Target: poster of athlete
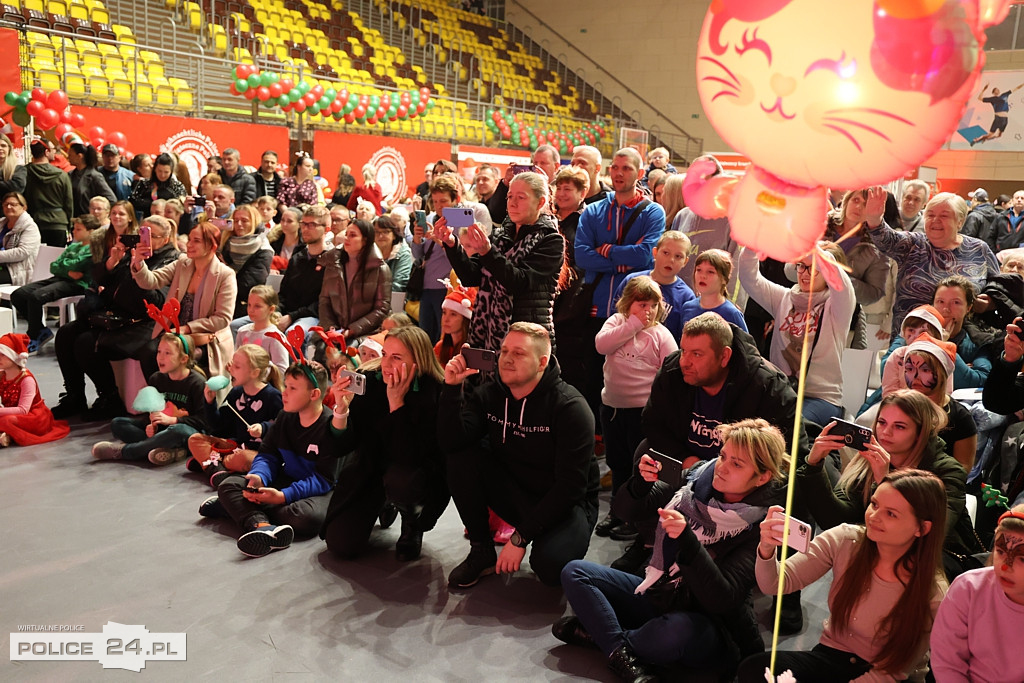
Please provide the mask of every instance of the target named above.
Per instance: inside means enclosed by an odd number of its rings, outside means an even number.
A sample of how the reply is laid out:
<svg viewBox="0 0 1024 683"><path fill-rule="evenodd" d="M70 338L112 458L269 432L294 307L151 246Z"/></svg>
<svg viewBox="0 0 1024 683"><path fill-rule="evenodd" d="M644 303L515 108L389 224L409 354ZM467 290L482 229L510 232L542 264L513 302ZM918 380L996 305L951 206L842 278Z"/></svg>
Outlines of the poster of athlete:
<svg viewBox="0 0 1024 683"><path fill-rule="evenodd" d="M978 88L967 103L966 109L949 144L949 148L955 150L1004 151L1024 151L1024 71L996 71L982 73Z"/></svg>

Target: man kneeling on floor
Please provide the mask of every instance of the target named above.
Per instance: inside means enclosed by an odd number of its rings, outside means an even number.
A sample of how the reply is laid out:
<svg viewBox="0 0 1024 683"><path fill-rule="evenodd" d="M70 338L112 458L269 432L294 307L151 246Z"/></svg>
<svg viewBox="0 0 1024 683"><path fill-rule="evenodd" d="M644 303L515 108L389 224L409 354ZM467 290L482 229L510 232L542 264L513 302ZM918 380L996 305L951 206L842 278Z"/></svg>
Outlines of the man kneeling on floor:
<svg viewBox="0 0 1024 683"><path fill-rule="evenodd" d="M497 364L497 377L486 378L476 389L463 388L464 379L480 371L468 368L464 356L456 355L445 367L445 385L440 396L438 439L448 455L448 473L450 490L471 542L470 555L449 574L449 589L463 589L475 585L482 575L517 572L531 543L530 565L543 583L557 587L563 565L585 556L598 513L599 471L593 452L594 419L581 394L561 379L556 361L551 356L551 340L545 328L533 323L513 322L503 342ZM516 528L511 538L497 555L488 525L488 506Z"/></svg>

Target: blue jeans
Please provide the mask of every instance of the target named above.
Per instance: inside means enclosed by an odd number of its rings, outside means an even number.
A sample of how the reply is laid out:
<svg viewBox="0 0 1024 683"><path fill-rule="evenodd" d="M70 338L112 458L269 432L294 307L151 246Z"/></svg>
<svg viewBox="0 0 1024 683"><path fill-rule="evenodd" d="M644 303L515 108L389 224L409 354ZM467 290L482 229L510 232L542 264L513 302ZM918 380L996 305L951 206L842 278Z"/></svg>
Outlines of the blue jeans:
<svg viewBox="0 0 1024 683"><path fill-rule="evenodd" d="M844 408L841 406L837 406L823 399L814 398L806 396L804 397L802 414L803 418L820 426L825 426L835 418L842 418L844 413Z"/></svg>
<svg viewBox="0 0 1024 683"><path fill-rule="evenodd" d="M584 627L605 654L610 655L623 645L628 645L641 661L657 665L665 665L678 662L690 667L702 667L720 657L724 651L724 641L710 618L698 612L673 612L662 614L643 596L633 593L641 581L639 577L583 560L574 560L567 564L561 574L561 582L568 602Z"/></svg>
<svg viewBox="0 0 1024 683"><path fill-rule="evenodd" d="M432 344L436 344L441 335L440 321L441 313L441 305L448 293L448 289L424 289L421 295L420 304L418 326L425 331L430 338Z"/></svg>
<svg viewBox="0 0 1024 683"><path fill-rule="evenodd" d="M112 420L111 431L115 437L126 443L121 455L122 460L145 460L151 450L159 448L166 449L186 448L189 436L197 432L193 427L183 424L177 424L171 425L159 431L152 437L146 437L145 428L149 421L148 417L117 417Z"/></svg>

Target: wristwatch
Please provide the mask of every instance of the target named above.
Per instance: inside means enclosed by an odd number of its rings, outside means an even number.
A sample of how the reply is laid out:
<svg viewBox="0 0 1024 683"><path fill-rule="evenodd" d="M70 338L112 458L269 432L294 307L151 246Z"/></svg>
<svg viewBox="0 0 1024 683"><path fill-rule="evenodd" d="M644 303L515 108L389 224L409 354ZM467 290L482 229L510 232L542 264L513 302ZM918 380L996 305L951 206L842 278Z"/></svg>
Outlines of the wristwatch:
<svg viewBox="0 0 1024 683"><path fill-rule="evenodd" d="M525 540L517 530L513 532L510 538L512 545L518 548L526 548L529 542Z"/></svg>

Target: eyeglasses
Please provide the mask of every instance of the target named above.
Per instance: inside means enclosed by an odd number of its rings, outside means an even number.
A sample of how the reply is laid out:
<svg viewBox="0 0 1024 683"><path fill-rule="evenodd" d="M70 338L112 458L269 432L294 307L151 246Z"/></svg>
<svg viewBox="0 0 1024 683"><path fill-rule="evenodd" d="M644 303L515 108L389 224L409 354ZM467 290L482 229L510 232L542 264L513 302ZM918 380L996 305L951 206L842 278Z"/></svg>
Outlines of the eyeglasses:
<svg viewBox="0 0 1024 683"><path fill-rule="evenodd" d="M326 227L325 223L304 221L300 223L301 227L308 228L314 228L319 226L322 227Z"/></svg>
<svg viewBox="0 0 1024 683"><path fill-rule="evenodd" d="M813 268L811 264L805 264L799 262L795 264L795 268L798 274L809 271Z"/></svg>
<svg viewBox="0 0 1024 683"><path fill-rule="evenodd" d="M20 207L24 206L21 203L17 202L7 202L2 205L2 208L13 208Z"/></svg>

